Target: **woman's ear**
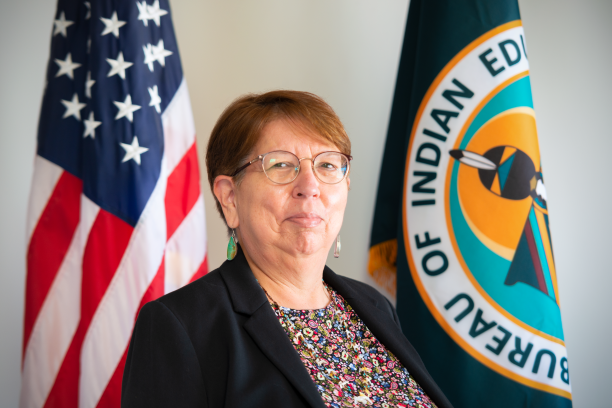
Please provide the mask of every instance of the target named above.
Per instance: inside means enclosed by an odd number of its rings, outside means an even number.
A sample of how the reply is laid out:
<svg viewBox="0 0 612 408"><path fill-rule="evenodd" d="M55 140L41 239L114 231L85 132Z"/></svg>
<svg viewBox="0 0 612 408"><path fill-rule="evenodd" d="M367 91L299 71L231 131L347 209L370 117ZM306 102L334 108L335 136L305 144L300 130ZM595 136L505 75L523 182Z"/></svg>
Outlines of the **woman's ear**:
<svg viewBox="0 0 612 408"><path fill-rule="evenodd" d="M221 206L228 226L233 229L239 227L239 221L236 202L236 189L237 187L231 176L220 175L215 178L213 186L213 191Z"/></svg>

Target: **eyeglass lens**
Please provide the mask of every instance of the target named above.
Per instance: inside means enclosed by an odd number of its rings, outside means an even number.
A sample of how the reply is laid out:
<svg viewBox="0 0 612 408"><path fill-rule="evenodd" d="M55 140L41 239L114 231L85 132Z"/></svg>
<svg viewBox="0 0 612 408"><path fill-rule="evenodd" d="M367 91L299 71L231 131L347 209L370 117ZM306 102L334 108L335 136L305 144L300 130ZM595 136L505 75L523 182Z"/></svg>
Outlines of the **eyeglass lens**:
<svg viewBox="0 0 612 408"><path fill-rule="evenodd" d="M300 168L300 163L297 157L293 153L277 151L266 154L263 158L263 168L266 175L271 181L280 184L284 184L292 182L298 175ZM317 156L314 161L313 166L316 177L322 182L328 184L336 184L344 179L348 170L348 159L344 155L334 152L325 152Z"/></svg>

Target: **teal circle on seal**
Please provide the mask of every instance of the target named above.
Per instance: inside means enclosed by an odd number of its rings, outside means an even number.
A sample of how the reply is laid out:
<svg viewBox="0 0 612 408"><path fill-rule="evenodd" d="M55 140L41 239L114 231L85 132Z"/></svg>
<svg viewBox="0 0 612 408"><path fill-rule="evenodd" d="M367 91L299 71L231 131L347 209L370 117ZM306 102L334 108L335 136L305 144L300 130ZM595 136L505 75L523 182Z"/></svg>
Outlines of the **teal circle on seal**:
<svg viewBox="0 0 612 408"><path fill-rule="evenodd" d="M519 261L516 254L512 262L500 256L483 244L470 227L462 211L459 200L457 180L460 163L453 159L451 180L448 193L452 226L459 251L474 278L486 293L502 308L517 319L536 330L561 340L564 340L559 306L555 300L534 287L522 282L507 284L507 278L513 261ZM495 95L477 114L465 133L459 148L466 149L470 141L479 129L492 118L503 112L514 108L523 107L533 108L529 75L511 83Z"/></svg>

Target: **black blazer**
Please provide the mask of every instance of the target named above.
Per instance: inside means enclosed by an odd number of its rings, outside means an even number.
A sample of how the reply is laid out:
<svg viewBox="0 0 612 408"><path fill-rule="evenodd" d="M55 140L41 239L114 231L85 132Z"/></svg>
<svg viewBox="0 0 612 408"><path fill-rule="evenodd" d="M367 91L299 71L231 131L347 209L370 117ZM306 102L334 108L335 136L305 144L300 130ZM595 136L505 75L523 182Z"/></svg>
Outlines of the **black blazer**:
<svg viewBox="0 0 612 408"><path fill-rule="evenodd" d="M235 260L223 262L221 267L192 283L155 301L146 304L139 313L129 348L122 384L122 407L288 407L325 407L323 400L284 330L279 323L263 292L254 277L240 248ZM397 357L439 408L452 406L427 371L417 353L401 331L397 314L387 299L369 285L336 274L326 267L323 274L324 280L348 302L379 341Z"/></svg>

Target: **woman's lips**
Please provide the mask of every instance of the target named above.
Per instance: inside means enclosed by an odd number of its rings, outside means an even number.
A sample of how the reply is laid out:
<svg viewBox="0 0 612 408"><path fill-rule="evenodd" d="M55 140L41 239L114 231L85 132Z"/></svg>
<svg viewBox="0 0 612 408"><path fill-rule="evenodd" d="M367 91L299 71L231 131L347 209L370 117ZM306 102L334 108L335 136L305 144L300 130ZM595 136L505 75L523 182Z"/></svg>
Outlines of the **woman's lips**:
<svg viewBox="0 0 612 408"><path fill-rule="evenodd" d="M286 220L305 228L310 228L318 226L322 221L321 217L314 213L302 213L291 216Z"/></svg>

